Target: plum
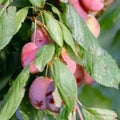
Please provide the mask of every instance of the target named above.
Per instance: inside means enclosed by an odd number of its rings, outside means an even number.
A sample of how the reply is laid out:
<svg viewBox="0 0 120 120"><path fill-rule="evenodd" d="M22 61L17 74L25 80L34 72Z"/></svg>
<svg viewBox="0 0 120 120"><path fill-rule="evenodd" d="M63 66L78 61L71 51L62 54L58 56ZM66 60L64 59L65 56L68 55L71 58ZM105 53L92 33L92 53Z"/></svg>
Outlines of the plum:
<svg viewBox="0 0 120 120"><path fill-rule="evenodd" d="M22 66L25 67L31 63L35 58L36 57L36 53L38 50L38 48L35 43L31 42L30 42L26 44L25 44L22 49L21 58Z"/></svg>
<svg viewBox="0 0 120 120"><path fill-rule="evenodd" d="M76 78L77 87L81 87L80 86L84 79L84 74L83 67L82 66L77 64L76 66L76 70L74 74L75 80Z"/></svg>
<svg viewBox="0 0 120 120"><path fill-rule="evenodd" d="M84 83L89 85L94 83L94 81L86 70L84 68Z"/></svg>
<svg viewBox="0 0 120 120"><path fill-rule="evenodd" d="M93 15L89 14L88 15L86 21L87 26L93 35L97 38L99 36L100 32L100 27L99 23L95 17Z"/></svg>
<svg viewBox="0 0 120 120"><path fill-rule="evenodd" d="M47 98L47 102L48 108L50 111L58 113L60 111L60 107L56 107L55 105L54 98L52 94L55 89L53 81L49 86L47 90L46 96Z"/></svg>
<svg viewBox="0 0 120 120"><path fill-rule="evenodd" d="M40 28L35 28L37 29L33 31L35 32L33 32L31 37L31 41L35 43L39 48L49 43L49 40L47 34Z"/></svg>
<svg viewBox="0 0 120 120"><path fill-rule="evenodd" d="M31 74L35 74L39 72L38 68L35 66L34 61L30 64L30 72Z"/></svg>
<svg viewBox="0 0 120 120"><path fill-rule="evenodd" d="M42 76L39 77L37 77L33 82L30 87L29 92L29 96L30 102L33 106L34 107L37 109L44 110L48 109L47 98L46 96L49 85L54 81L50 78ZM48 94L51 95L51 94L52 93Z"/></svg>
<svg viewBox="0 0 120 120"><path fill-rule="evenodd" d="M81 17L84 21L85 20L87 16L88 12L81 4L82 3L78 0L68 0L69 2L77 12Z"/></svg>
<svg viewBox="0 0 120 120"><path fill-rule="evenodd" d="M88 10L93 12L97 12L103 9L104 5L104 0L78 0L81 1L82 5Z"/></svg>
<svg viewBox="0 0 120 120"><path fill-rule="evenodd" d="M63 60L63 61L67 66L72 73L74 74L76 70L76 62L75 62L72 60L70 58L67 54L66 50L64 49L66 48L62 48L61 56Z"/></svg>

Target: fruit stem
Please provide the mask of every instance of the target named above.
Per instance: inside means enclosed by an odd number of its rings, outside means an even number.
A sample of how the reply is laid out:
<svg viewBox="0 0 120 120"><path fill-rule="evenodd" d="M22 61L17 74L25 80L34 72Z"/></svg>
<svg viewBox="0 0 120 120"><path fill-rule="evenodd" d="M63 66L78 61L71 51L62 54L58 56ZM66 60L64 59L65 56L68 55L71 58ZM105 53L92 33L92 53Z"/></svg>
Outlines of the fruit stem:
<svg viewBox="0 0 120 120"><path fill-rule="evenodd" d="M36 32L36 19L35 21L35 29L34 40L33 40L35 44Z"/></svg>
<svg viewBox="0 0 120 120"><path fill-rule="evenodd" d="M77 107L77 112L80 119L80 120L84 120L83 116L79 108L78 104L76 105Z"/></svg>

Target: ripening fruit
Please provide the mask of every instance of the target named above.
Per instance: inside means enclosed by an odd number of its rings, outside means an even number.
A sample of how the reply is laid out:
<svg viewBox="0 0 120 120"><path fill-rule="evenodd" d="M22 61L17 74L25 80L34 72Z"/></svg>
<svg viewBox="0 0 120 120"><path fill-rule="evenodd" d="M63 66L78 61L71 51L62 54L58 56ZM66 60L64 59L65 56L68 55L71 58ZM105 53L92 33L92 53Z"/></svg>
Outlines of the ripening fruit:
<svg viewBox="0 0 120 120"><path fill-rule="evenodd" d="M76 70L74 74L75 80L76 78L77 87L81 87L80 86L82 83L84 79L84 74L83 67L82 66L77 64L76 66Z"/></svg>
<svg viewBox="0 0 120 120"><path fill-rule="evenodd" d="M81 1L82 5L88 10L93 12L97 12L103 9L104 5L104 0L78 0Z"/></svg>
<svg viewBox="0 0 120 120"><path fill-rule="evenodd" d="M82 6L80 1L78 0L68 0L69 2L77 12L81 17L84 21L85 20L87 16L88 12L86 9L85 10L83 6Z"/></svg>
<svg viewBox="0 0 120 120"><path fill-rule="evenodd" d="M35 43L39 48L49 43L49 41L48 37L43 31L41 28L36 28L36 30L32 33L31 40L31 41Z"/></svg>
<svg viewBox="0 0 120 120"><path fill-rule="evenodd" d="M99 23L96 18L92 15L88 14L87 18L85 22L86 22L87 26L93 35L97 38L99 36L100 32L100 27Z"/></svg>
<svg viewBox="0 0 120 120"><path fill-rule="evenodd" d="M74 74L76 70L76 63L72 60L70 58L67 54L66 50L64 49L66 48L63 48L61 54L61 58L62 56L63 61L67 66L72 73Z"/></svg>
<svg viewBox="0 0 120 120"><path fill-rule="evenodd" d="M37 50L38 50L38 48L35 43L31 42L28 42L30 43L25 44L22 49L21 58L22 66L25 67L28 65L35 59Z"/></svg>
<svg viewBox="0 0 120 120"><path fill-rule="evenodd" d="M94 81L86 70L84 68L84 83L89 85L94 83Z"/></svg>
<svg viewBox="0 0 120 120"><path fill-rule="evenodd" d="M50 111L58 113L60 111L60 107L56 107L55 104L54 98L52 94L55 89L53 81L49 86L47 90L47 94L46 95L48 108Z"/></svg>
<svg viewBox="0 0 120 120"><path fill-rule="evenodd" d="M30 87L29 92L29 96L30 102L33 106L34 107L37 109L41 110L45 110L48 109L47 95L51 96L49 95L51 95L53 91L51 91L55 89L54 88L51 90L48 90L48 88L50 89L49 87L53 82L53 80L47 77L39 76L41 77L37 77L33 82Z"/></svg>
<svg viewBox="0 0 120 120"><path fill-rule="evenodd" d="M30 72L31 74L35 74L39 72L38 68L37 68L34 63L33 61L30 65Z"/></svg>

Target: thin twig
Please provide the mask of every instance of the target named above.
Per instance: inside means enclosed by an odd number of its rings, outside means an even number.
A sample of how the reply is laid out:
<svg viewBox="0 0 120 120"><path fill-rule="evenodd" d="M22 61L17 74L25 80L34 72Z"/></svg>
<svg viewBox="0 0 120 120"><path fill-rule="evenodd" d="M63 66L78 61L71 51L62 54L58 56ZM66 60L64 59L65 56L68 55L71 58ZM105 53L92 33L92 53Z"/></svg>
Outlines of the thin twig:
<svg viewBox="0 0 120 120"><path fill-rule="evenodd" d="M77 110L80 120L84 120L83 116L77 104Z"/></svg>

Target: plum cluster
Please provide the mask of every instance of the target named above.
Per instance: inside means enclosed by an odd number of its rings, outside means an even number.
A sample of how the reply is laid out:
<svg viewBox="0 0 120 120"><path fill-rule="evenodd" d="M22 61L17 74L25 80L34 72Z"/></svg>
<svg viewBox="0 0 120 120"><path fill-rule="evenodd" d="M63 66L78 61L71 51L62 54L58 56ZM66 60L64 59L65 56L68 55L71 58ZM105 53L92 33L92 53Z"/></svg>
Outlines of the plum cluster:
<svg viewBox="0 0 120 120"><path fill-rule="evenodd" d="M81 17L85 22L87 25L92 34L97 38L99 36L100 32L100 26L96 18L91 14L89 13L92 12L98 12L102 10L104 6L104 0L68 0L69 2L75 9Z"/></svg>
<svg viewBox="0 0 120 120"><path fill-rule="evenodd" d="M46 110L48 109L52 111L53 112L58 112L60 111L60 107L57 107L54 100L53 93L55 89L54 83L52 79L53 78L42 76L38 76L32 83L29 89L29 97L31 105L37 109L42 110ZM43 46L49 44L51 40L50 39L48 33L47 35L43 28L37 27L32 34L31 39L31 41L25 44L22 49L21 58L21 62L23 67L30 66L29 69L31 74L35 74L39 72L39 71L36 66L35 67L34 61L36 57L37 51ZM70 4L74 7L79 14L86 23L88 27L95 37L99 37L98 36L100 32L100 27L98 22L94 16L90 14L89 15L89 11L100 11L103 7L104 5L102 0L69 0ZM70 58L66 51L67 50L63 47L60 53L59 59L64 63L65 63L68 68L74 76L76 80L77 86L78 88L81 84L82 83L91 84L94 82L90 75L87 72L82 66L78 64Z"/></svg>
<svg viewBox="0 0 120 120"><path fill-rule="evenodd" d="M94 81L84 68L80 65L78 64L69 57L65 49L66 48L63 48L61 54L61 58L63 59L61 59L66 65L74 76L76 80L77 86L78 87L80 87L81 83L85 82L83 83L88 84L92 84Z"/></svg>
<svg viewBox="0 0 120 120"><path fill-rule="evenodd" d="M42 76L40 76L36 78L31 85L29 91L29 97L31 105L37 109L41 110L45 110L48 109L52 111L53 112L59 112L60 110L60 108L55 106L55 104L52 93L53 93L54 89L55 89L53 80L51 78ZM21 58L21 62L23 67L30 65L30 72L31 74L35 74L39 72L39 70L37 68L34 64L34 59L35 61L37 51L43 46L49 44L50 41L48 36L44 31L42 28L38 27L39 28L36 28L32 34L31 38L31 42L26 43L23 47L22 49Z"/></svg>
<svg viewBox="0 0 120 120"><path fill-rule="evenodd" d="M34 74L39 72L39 71L35 65L34 65L33 61L35 60L37 51L43 46L48 44L49 42L49 36L48 38L47 34L44 33L43 28L42 30L39 26L39 28L36 28L32 34L31 38L31 42L25 44L22 49L21 58L22 66L25 67L28 65L30 65L30 73Z"/></svg>
<svg viewBox="0 0 120 120"><path fill-rule="evenodd" d="M49 77L40 76L36 78L31 85L29 91L29 97L31 105L37 109L41 110L45 110L48 109L52 111L53 112L58 112L60 111L60 107L56 107L54 100L53 94L54 90L55 89L53 79ZM34 64L34 59L35 61L37 51L43 46L49 44L50 42L49 38L44 32L41 28L36 28L36 29L32 34L31 38L31 42L26 43L23 47L22 49L21 58L21 62L23 67L25 67L28 65L30 65L30 72L31 74L35 74L39 72L39 71L35 65ZM87 73L83 67L79 65L69 57L67 53L65 48L63 47L61 51L60 58L61 61L66 64L66 65L71 72L75 77L78 88L80 86L82 82L84 82L88 84L91 84L93 81L89 74Z"/></svg>

